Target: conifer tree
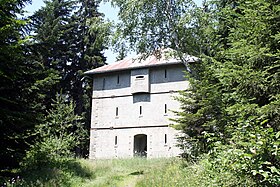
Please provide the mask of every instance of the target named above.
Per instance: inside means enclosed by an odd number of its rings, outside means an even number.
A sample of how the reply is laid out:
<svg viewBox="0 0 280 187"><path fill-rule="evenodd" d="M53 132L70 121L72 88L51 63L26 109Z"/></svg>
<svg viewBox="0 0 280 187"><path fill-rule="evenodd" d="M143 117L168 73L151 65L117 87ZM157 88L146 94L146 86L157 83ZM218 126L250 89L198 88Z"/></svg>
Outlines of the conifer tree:
<svg viewBox="0 0 280 187"><path fill-rule="evenodd" d="M279 22L274 21L279 18L279 2L261 0L253 1L244 1L219 1L213 2L212 7L218 7L213 11L217 17L217 23L211 43L213 52L210 56L204 56L201 63L193 66L198 70L190 79L192 89L181 98L183 111L178 113L180 117L177 119L178 127L186 132L197 146L192 146L194 153L200 154L204 152L211 152L215 154L222 154L226 158L230 158L226 166L240 174L252 175L261 185L276 186L280 184L279 169L279 152L277 148L279 144L279 120L279 51L275 50L279 45Z"/></svg>
<svg viewBox="0 0 280 187"><path fill-rule="evenodd" d="M31 26L34 31L33 53L38 62L41 62L46 71L45 74L53 84L49 85L53 88L49 90L45 90L44 104L46 109L50 108L50 100L55 97L55 94L61 91L74 101L75 105L75 113L84 117L85 124L89 129L90 119L91 90L92 86L91 80L83 77L84 72L100 66L104 64L105 58L102 52L104 48L104 42L109 27L103 23L102 15L98 11L98 2L94 1L53 0L51 1L45 1L46 5L36 12L31 18L33 20ZM83 149L87 149L88 145L84 145Z"/></svg>
<svg viewBox="0 0 280 187"><path fill-rule="evenodd" d="M28 141L25 136L28 130L32 130L37 120L37 115L33 107L33 100L36 95L32 90L32 87L35 81L32 75L36 74L36 66L26 59L26 43L23 32L26 21L18 17L22 16L24 6L31 1L25 0L12 0L10 1L1 1L0 4L0 70L0 138L0 170L10 169L16 166L24 155L25 149L28 147L27 142Z"/></svg>
<svg viewBox="0 0 280 187"><path fill-rule="evenodd" d="M85 130L82 124L82 118L74 113L75 104L70 100L66 97L60 94L57 94L55 99L52 102L52 108L46 112L48 113L44 118L41 123L36 125L34 133L37 135L34 144L31 145L31 149L27 151L26 156L21 164L25 170L35 170L39 168L45 168L52 167L56 165L62 164L68 160L73 159L75 148L80 146L80 144L84 138L85 133L82 131L86 131Z"/></svg>

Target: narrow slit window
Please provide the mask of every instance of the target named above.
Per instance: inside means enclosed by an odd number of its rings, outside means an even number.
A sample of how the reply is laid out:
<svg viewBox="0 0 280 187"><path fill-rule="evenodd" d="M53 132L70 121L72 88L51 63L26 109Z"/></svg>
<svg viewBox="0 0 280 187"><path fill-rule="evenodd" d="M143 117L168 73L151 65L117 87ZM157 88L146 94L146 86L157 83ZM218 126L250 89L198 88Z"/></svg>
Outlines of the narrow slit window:
<svg viewBox="0 0 280 187"><path fill-rule="evenodd" d="M103 91L105 89L105 85L106 81L104 77L103 79Z"/></svg>
<svg viewBox="0 0 280 187"><path fill-rule="evenodd" d="M140 110L139 111L141 116L142 114L142 106L140 106Z"/></svg>
<svg viewBox="0 0 280 187"><path fill-rule="evenodd" d="M164 78L167 78L167 69L165 69L164 76Z"/></svg>
<svg viewBox="0 0 280 187"><path fill-rule="evenodd" d="M165 134L165 144L167 144L167 134Z"/></svg>
<svg viewBox="0 0 280 187"><path fill-rule="evenodd" d="M165 114L167 114L167 104L165 104L164 111Z"/></svg>
<svg viewBox="0 0 280 187"><path fill-rule="evenodd" d="M116 116L120 115L119 114L119 110L117 106L116 108Z"/></svg>
<svg viewBox="0 0 280 187"><path fill-rule="evenodd" d="M119 137L115 136L115 145L119 144L118 143L118 138Z"/></svg>
<svg viewBox="0 0 280 187"><path fill-rule="evenodd" d="M117 84L121 83L120 82L120 76L118 74L117 79Z"/></svg>
<svg viewBox="0 0 280 187"><path fill-rule="evenodd" d="M138 75L140 76L136 76L136 79L144 79L144 75Z"/></svg>

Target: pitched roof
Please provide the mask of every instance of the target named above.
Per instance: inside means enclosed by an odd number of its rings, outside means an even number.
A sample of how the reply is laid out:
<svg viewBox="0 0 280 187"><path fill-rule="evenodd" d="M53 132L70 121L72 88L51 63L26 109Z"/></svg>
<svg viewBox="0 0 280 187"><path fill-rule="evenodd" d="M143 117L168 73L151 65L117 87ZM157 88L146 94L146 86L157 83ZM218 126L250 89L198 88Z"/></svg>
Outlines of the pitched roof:
<svg viewBox="0 0 280 187"><path fill-rule="evenodd" d="M159 51L159 53L151 55L146 58L143 58L143 55L138 55L134 57L130 58L126 58L124 59L108 65L105 65L101 67L85 72L85 74L98 74L110 72L126 70L131 69L137 69L146 67L150 67L166 65L177 64L183 63L179 58L175 58L174 55L174 50L170 49L166 49ZM198 58L193 56L187 55L185 55L184 58L186 63L198 61Z"/></svg>

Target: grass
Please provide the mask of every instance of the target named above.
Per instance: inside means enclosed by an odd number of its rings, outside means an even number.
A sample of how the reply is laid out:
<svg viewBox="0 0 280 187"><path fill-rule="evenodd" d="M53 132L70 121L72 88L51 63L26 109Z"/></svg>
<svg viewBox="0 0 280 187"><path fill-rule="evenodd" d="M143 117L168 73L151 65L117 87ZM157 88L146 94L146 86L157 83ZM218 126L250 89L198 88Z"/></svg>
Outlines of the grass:
<svg viewBox="0 0 280 187"><path fill-rule="evenodd" d="M6 186L34 186L51 187L60 186L83 187L113 187L117 186L124 187L147 187L171 187L176 186L181 187L222 186L253 186L253 183L248 179L244 178L240 178L227 171L223 171L209 163L207 159L203 159L197 163L186 163L179 159L152 159L134 158L132 159L104 160L96 160L92 161L83 159L70 160L54 167L43 167L35 171L31 171L27 173L23 173L23 179L15 182L12 184L10 183Z"/></svg>
<svg viewBox="0 0 280 187"><path fill-rule="evenodd" d="M165 165L162 169L158 170L154 170L148 174L144 175L141 179L136 185L138 187L145 187L149 186L158 187L174 187L172 186L181 187L224 187L251 186L255 186L251 180L244 177L240 177L229 171L221 171L221 167L220 169L219 166L215 167L206 159L202 159L197 163L188 163L178 160L172 160Z"/></svg>
<svg viewBox="0 0 280 187"><path fill-rule="evenodd" d="M89 186L124 186L135 186L136 182L142 178L145 174L157 168L161 168L161 166L169 161L168 159L151 159L135 158L132 159L107 160L99 160L91 162L91 166L95 172L96 177L94 180L88 181L88 184L84 186Z"/></svg>

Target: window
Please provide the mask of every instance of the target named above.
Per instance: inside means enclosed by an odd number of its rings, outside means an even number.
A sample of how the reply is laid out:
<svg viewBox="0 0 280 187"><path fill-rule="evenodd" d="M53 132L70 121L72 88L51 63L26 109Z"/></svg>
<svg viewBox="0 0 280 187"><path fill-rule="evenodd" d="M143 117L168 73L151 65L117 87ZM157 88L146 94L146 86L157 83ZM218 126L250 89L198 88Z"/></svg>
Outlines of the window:
<svg viewBox="0 0 280 187"><path fill-rule="evenodd" d="M167 144L167 134L165 134L165 144Z"/></svg>
<svg viewBox="0 0 280 187"><path fill-rule="evenodd" d="M118 143L118 140L116 135L115 137L115 145L119 144Z"/></svg>
<svg viewBox="0 0 280 187"><path fill-rule="evenodd" d="M116 118L119 114L119 111L117 106L116 109Z"/></svg>
<svg viewBox="0 0 280 187"><path fill-rule="evenodd" d="M165 104L164 113L167 114L167 104Z"/></svg>
<svg viewBox="0 0 280 187"><path fill-rule="evenodd" d="M105 85L106 81L104 77L103 79L103 91L105 89Z"/></svg>
<svg viewBox="0 0 280 187"><path fill-rule="evenodd" d="M167 77L167 69L165 69L164 76L165 80Z"/></svg>
<svg viewBox="0 0 280 187"><path fill-rule="evenodd" d="M136 76L136 80L139 79L144 79L144 75L138 75L140 76Z"/></svg>
<svg viewBox="0 0 280 187"><path fill-rule="evenodd" d="M149 93L150 91L149 73L149 69L137 69L135 70L131 70L131 75L130 79L131 91L132 94L139 93Z"/></svg>
<svg viewBox="0 0 280 187"><path fill-rule="evenodd" d="M121 76L117 75L117 84L120 84L120 77Z"/></svg>
<svg viewBox="0 0 280 187"><path fill-rule="evenodd" d="M142 114L142 106L140 106L140 112L139 110L141 116Z"/></svg>

